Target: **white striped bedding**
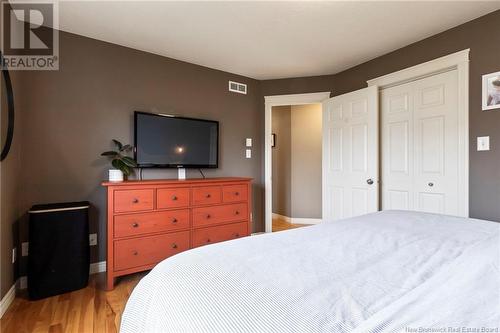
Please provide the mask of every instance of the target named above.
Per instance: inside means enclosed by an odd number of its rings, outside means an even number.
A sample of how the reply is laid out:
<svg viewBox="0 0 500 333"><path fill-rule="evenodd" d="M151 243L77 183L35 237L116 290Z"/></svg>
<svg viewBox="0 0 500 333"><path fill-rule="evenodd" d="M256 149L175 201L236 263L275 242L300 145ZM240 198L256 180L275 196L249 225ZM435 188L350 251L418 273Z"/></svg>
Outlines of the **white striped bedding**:
<svg viewBox="0 0 500 333"><path fill-rule="evenodd" d="M134 289L122 317L121 332L409 332L427 329L470 328L500 328L500 223L413 212L385 211L360 217L277 233L260 235L203 247L182 253L161 262Z"/></svg>

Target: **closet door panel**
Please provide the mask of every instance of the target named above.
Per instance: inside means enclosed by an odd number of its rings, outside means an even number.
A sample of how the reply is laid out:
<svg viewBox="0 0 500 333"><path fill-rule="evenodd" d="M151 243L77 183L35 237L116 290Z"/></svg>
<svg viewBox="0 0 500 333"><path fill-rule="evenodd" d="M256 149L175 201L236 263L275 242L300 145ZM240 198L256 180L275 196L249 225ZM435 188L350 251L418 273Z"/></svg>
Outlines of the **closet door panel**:
<svg viewBox="0 0 500 333"><path fill-rule="evenodd" d="M382 119L382 138L381 143L382 165L382 209L409 210L413 208L413 120L413 105L412 84L405 84L384 90L381 93Z"/></svg>
<svg viewBox="0 0 500 333"><path fill-rule="evenodd" d="M415 166L415 174L414 178L416 210L421 211L454 215L459 215L458 202L458 138L457 85L458 79L456 71L451 71L420 80L414 82L414 94Z"/></svg>

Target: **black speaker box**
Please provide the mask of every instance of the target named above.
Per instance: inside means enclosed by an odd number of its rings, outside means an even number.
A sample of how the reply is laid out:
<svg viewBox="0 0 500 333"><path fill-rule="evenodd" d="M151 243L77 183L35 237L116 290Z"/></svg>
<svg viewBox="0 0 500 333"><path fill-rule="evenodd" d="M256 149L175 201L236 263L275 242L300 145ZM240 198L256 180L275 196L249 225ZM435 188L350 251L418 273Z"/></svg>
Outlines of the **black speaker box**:
<svg viewBox="0 0 500 333"><path fill-rule="evenodd" d="M39 299L87 287L89 274L89 229L88 218L89 202L74 202L42 205L34 205L29 212L29 244L28 267L28 292L31 299Z"/></svg>

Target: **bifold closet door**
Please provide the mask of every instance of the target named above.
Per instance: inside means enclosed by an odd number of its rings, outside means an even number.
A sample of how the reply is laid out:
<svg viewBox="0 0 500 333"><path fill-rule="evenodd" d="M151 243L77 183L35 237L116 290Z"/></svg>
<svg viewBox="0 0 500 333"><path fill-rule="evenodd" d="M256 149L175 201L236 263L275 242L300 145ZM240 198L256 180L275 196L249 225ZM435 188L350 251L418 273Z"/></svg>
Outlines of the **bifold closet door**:
<svg viewBox="0 0 500 333"><path fill-rule="evenodd" d="M379 164L378 133L378 88L373 86L326 100L323 104L323 219L327 221L356 216L376 211L379 207L378 190L378 168Z"/></svg>
<svg viewBox="0 0 500 333"><path fill-rule="evenodd" d="M460 215L458 192L459 152L458 99L458 72L454 70L393 87L385 89L381 92L382 124L382 208L409 210L455 215Z"/></svg>

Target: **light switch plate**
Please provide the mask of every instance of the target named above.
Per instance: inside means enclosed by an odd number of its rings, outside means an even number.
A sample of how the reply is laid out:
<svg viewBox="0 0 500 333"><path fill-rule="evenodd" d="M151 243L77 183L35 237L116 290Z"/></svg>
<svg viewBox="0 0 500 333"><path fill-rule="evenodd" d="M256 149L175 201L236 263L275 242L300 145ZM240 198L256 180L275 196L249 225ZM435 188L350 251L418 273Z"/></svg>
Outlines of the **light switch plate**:
<svg viewBox="0 0 500 333"><path fill-rule="evenodd" d="M251 149L246 149L246 158L249 159L251 158Z"/></svg>
<svg viewBox="0 0 500 333"><path fill-rule="evenodd" d="M252 147L252 139L250 138L246 138L246 147Z"/></svg>
<svg viewBox="0 0 500 333"><path fill-rule="evenodd" d="M484 136L482 137L477 137L477 151L489 151L490 149L490 145L489 136Z"/></svg>

